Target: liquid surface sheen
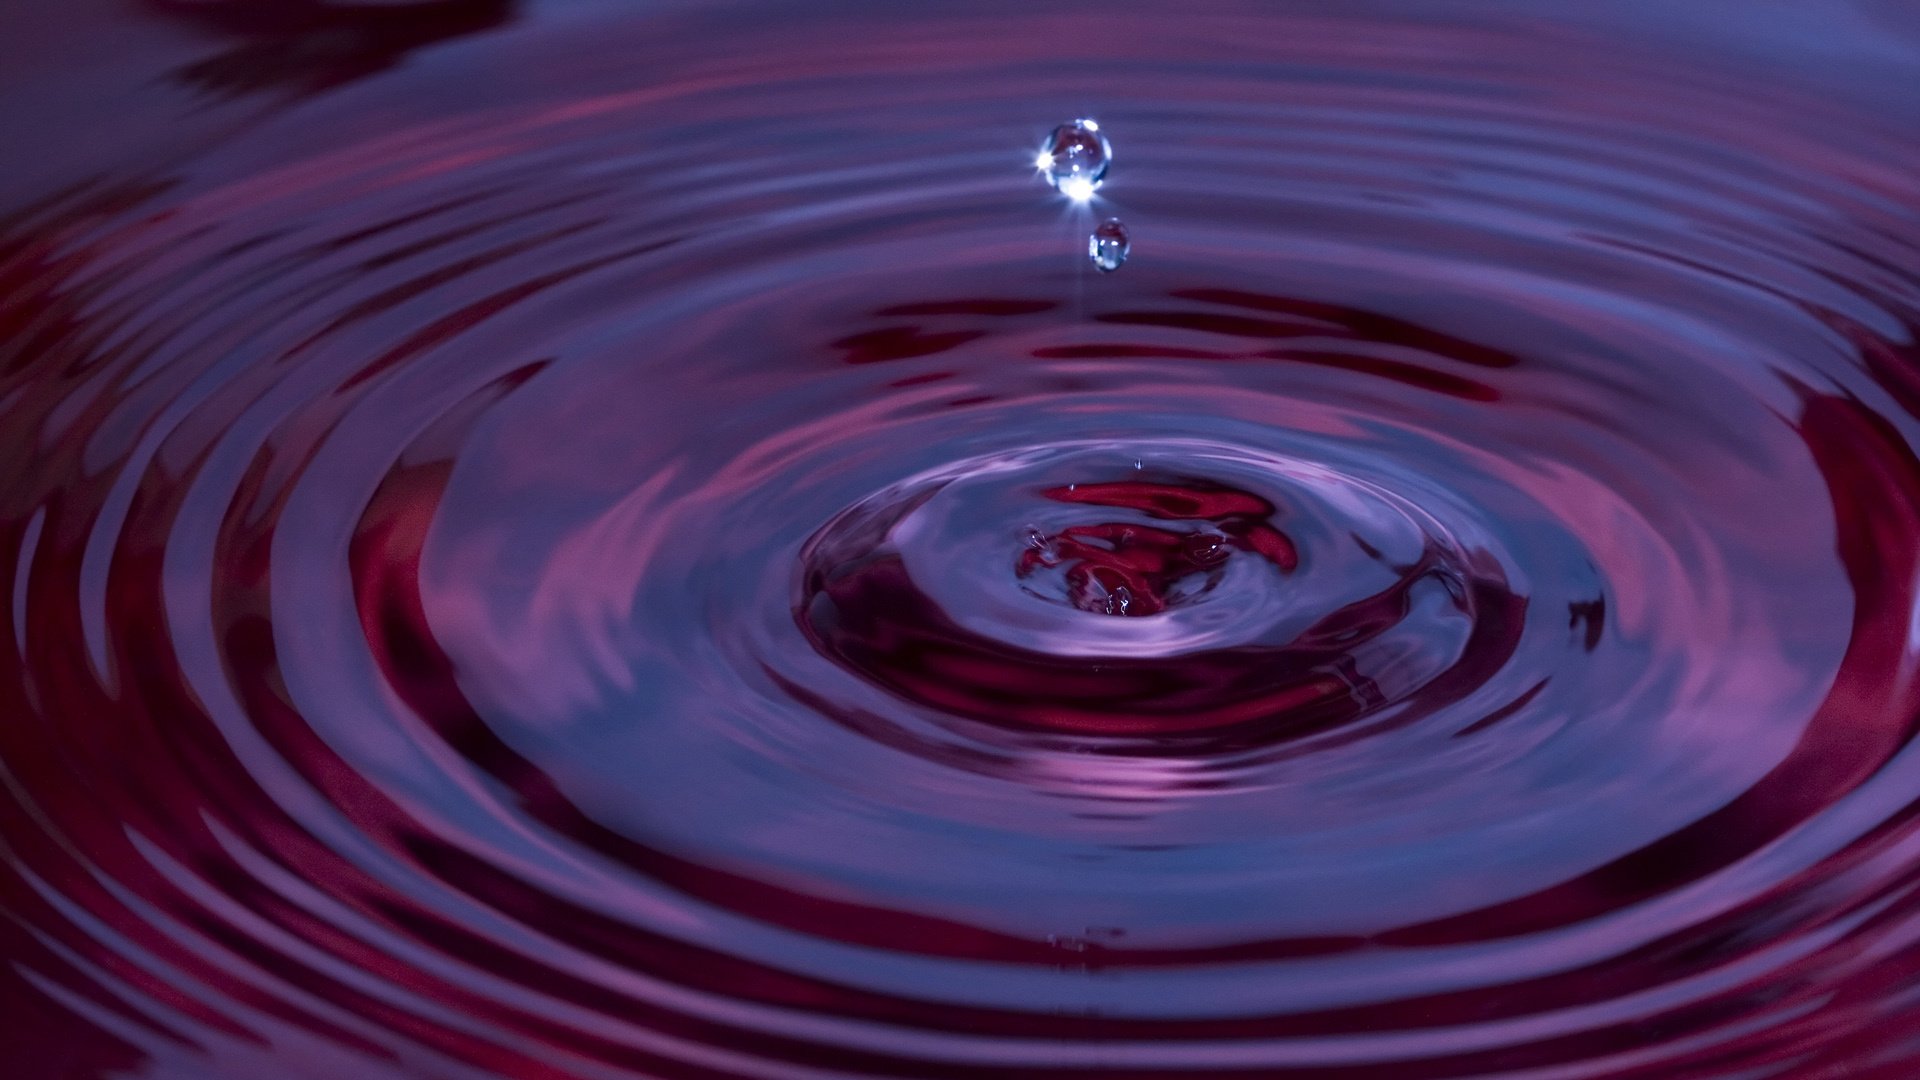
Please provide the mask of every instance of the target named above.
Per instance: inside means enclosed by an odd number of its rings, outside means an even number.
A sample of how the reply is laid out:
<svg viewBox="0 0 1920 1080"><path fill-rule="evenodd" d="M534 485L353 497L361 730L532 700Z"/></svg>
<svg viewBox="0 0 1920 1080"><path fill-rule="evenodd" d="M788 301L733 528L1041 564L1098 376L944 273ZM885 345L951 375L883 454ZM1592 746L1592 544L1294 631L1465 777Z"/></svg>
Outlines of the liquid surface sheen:
<svg viewBox="0 0 1920 1080"><path fill-rule="evenodd" d="M719 1078L1468 1080L1912 1080L1920 1054L1920 15L1908 0L1032 4L14 0L0 14L0 950L0 1070L12 1080L715 1080ZM1036 148L1073 117L1098 119L1103 184L1081 205L1036 170ZM1123 272L1101 273L1088 237L1117 216L1134 242Z"/></svg>

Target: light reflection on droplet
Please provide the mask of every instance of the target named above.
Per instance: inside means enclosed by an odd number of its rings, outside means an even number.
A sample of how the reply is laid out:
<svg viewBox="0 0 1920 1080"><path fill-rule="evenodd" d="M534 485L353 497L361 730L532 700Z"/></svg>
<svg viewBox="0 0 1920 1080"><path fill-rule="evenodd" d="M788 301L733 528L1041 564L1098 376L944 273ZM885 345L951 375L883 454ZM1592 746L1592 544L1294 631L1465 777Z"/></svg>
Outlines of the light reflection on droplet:
<svg viewBox="0 0 1920 1080"><path fill-rule="evenodd" d="M1083 118L1056 127L1036 155L1035 166L1053 187L1077 202L1088 202L1104 181L1111 164L1112 148L1095 121Z"/></svg>

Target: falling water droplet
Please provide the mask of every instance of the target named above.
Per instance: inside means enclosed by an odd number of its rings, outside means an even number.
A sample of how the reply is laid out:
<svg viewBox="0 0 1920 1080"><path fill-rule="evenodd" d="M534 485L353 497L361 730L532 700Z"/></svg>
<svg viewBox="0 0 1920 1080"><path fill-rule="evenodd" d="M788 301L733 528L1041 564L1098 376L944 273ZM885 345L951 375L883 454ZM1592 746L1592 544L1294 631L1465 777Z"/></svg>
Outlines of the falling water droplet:
<svg viewBox="0 0 1920 1080"><path fill-rule="evenodd" d="M1118 218L1110 218L1098 226L1088 239L1088 258L1103 272L1111 272L1118 269L1126 260L1130 251L1130 235L1125 225Z"/></svg>
<svg viewBox="0 0 1920 1080"><path fill-rule="evenodd" d="M1090 119L1080 119L1056 127L1036 157L1036 165L1052 186L1078 202L1088 201L1104 181L1111 162L1112 152L1110 143L1100 131L1098 123Z"/></svg>

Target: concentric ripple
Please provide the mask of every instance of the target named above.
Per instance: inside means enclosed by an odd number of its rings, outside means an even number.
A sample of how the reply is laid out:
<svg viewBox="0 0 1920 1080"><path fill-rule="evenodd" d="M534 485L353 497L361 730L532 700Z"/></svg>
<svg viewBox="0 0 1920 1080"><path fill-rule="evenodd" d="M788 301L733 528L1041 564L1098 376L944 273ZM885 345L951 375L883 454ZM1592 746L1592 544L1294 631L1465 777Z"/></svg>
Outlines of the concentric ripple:
<svg viewBox="0 0 1920 1080"><path fill-rule="evenodd" d="M1229 733L1235 744L1297 738L1375 713L1410 717L1460 698L1501 667L1520 638L1525 602L1508 591L1496 560L1470 553L1412 502L1312 463L1248 455L1231 447L1176 443L1152 448L1109 445L1061 447L960 464L886 490L835 519L805 549L800 621L818 651L936 715L1075 736L1068 750L1193 755L1200 749L1182 735ZM1163 476L1129 453L1166 458L1205 476ZM1433 688L1424 709L1405 702L1422 688ZM1024 530L992 525L1024 520ZM1275 487L1271 499L1248 489ZM1243 475L1246 489L1222 482Z"/></svg>
<svg viewBox="0 0 1920 1080"><path fill-rule="evenodd" d="M0 547L12 610L0 633L0 1048L20 1079L548 1078L1868 1078L1920 1075L1920 315L1920 23L1892 2L1517 4L924 5L338 4L20 4L0 15L0 129L12 150L0 191ZM1090 207L1074 207L1033 174L1033 148L1056 123L1092 115L1124 155ZM1138 245L1123 274L1088 265L1087 230L1122 210Z"/></svg>

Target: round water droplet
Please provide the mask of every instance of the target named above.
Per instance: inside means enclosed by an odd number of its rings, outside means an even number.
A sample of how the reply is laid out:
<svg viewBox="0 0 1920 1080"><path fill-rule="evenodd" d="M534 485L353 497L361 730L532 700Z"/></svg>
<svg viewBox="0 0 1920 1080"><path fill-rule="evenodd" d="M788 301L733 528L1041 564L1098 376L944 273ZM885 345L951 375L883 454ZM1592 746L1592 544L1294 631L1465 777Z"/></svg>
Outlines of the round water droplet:
<svg viewBox="0 0 1920 1080"><path fill-rule="evenodd" d="M1080 119L1056 127L1036 157L1036 165L1052 186L1077 201L1086 202L1103 183L1109 169L1112 154L1111 145L1092 119Z"/></svg>
<svg viewBox="0 0 1920 1080"><path fill-rule="evenodd" d="M1184 553L1187 560L1194 565L1202 567L1218 566L1229 554L1226 537L1215 534L1199 533L1190 536L1185 540Z"/></svg>
<svg viewBox="0 0 1920 1080"><path fill-rule="evenodd" d="M1130 235L1125 225L1118 218L1110 218L1097 227L1089 237L1088 252L1090 260L1103 272L1111 272L1118 269L1126 260L1130 251Z"/></svg>

